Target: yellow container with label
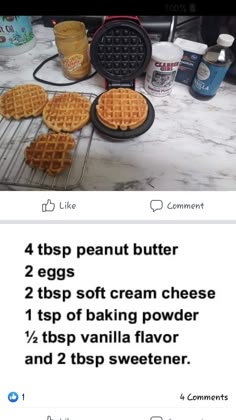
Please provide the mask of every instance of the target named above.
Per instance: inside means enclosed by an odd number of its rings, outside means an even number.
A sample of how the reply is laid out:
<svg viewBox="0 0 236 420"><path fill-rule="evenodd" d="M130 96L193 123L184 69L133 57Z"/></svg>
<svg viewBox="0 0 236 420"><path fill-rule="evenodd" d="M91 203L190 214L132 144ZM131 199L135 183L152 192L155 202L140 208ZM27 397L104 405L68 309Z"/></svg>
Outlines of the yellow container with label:
<svg viewBox="0 0 236 420"><path fill-rule="evenodd" d="M88 47L88 40L86 32L85 26L82 22L76 21L65 21L55 25L54 28L55 39L64 74L68 79L73 80L78 80L85 77L90 73L91 65L89 60Z"/></svg>

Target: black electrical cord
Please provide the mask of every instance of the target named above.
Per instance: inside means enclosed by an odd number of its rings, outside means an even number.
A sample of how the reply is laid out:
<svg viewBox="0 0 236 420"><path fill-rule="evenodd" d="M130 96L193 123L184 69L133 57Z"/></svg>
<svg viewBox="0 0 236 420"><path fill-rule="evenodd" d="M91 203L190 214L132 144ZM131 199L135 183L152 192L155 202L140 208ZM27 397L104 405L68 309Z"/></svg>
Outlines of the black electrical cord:
<svg viewBox="0 0 236 420"><path fill-rule="evenodd" d="M41 68L49 61L59 56L56 54L52 56L43 61L33 72L33 75L34 79L42 83L44 83L55 86L68 86L84 81L89 79L93 77L97 72L98 71L95 71L91 74L79 80L67 83L57 83L45 80L38 77L36 75Z"/></svg>

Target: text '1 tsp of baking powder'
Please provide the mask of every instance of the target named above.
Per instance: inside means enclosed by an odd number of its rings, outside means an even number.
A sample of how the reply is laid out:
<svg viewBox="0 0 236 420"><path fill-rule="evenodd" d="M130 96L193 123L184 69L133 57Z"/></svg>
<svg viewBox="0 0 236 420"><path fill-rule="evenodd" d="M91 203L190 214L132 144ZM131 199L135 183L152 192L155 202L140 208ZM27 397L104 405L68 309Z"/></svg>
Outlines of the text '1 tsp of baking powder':
<svg viewBox="0 0 236 420"><path fill-rule="evenodd" d="M160 42L152 45L152 57L146 71L145 84L145 89L149 94L157 96L165 96L171 93L171 92L177 72L180 61L183 55L183 51L182 48L170 42Z"/></svg>

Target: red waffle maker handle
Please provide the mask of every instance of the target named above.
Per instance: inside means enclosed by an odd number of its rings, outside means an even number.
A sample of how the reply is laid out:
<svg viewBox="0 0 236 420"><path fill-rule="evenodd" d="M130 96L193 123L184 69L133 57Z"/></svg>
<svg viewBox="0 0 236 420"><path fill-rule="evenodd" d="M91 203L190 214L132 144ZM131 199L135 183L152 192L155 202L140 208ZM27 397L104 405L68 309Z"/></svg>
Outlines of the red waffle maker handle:
<svg viewBox="0 0 236 420"><path fill-rule="evenodd" d="M94 34L92 40L96 37L97 32L99 32L100 28L108 22L114 20L120 19L124 19L131 20L135 22L141 26L141 22L138 16L106 16L102 25L98 28L97 29Z"/></svg>
<svg viewBox="0 0 236 420"><path fill-rule="evenodd" d="M139 18L137 17L139 16L106 16L104 22L105 24L108 21L119 19L127 19L132 20L139 24L140 26L141 24L141 22Z"/></svg>

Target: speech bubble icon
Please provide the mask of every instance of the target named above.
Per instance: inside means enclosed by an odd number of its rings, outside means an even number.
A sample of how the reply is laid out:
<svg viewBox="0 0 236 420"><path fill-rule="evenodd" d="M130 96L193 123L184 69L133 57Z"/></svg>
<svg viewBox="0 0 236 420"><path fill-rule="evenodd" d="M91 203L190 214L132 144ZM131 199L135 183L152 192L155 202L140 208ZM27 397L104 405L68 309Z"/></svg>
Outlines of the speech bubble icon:
<svg viewBox="0 0 236 420"><path fill-rule="evenodd" d="M152 420L163 420L163 418L159 416L153 416L149 419Z"/></svg>
<svg viewBox="0 0 236 420"><path fill-rule="evenodd" d="M163 207L163 201L161 200L151 200L150 203L150 207L152 210L154 212L158 210L161 210Z"/></svg>

